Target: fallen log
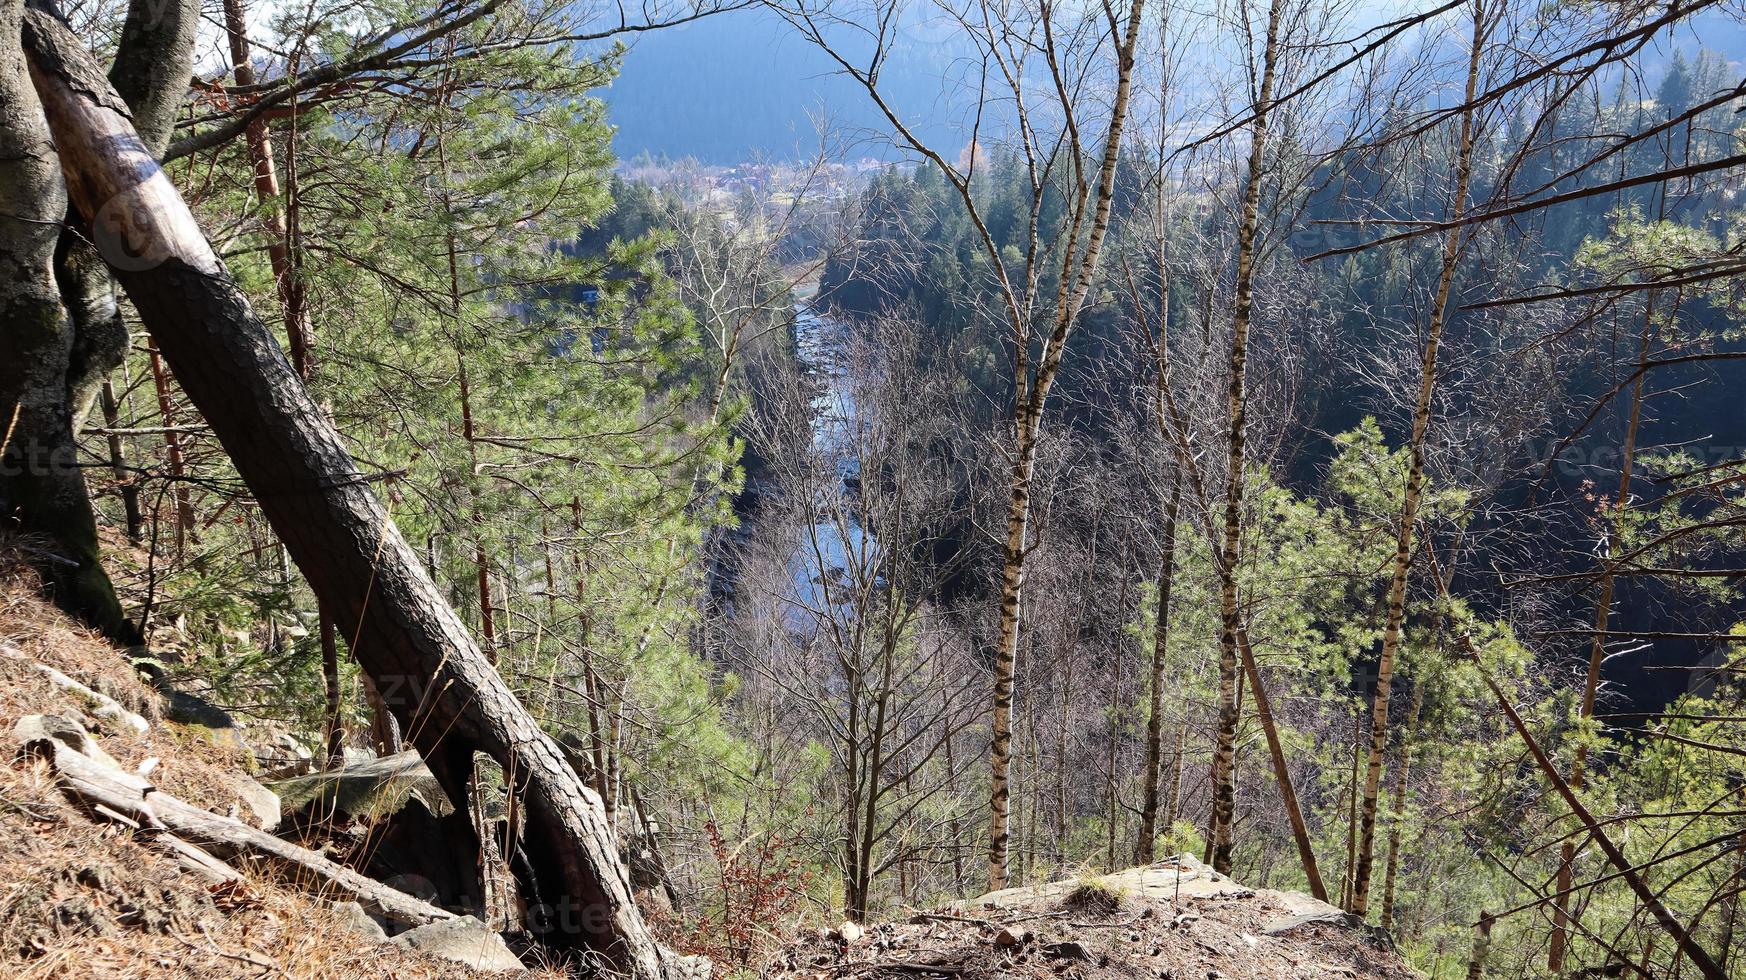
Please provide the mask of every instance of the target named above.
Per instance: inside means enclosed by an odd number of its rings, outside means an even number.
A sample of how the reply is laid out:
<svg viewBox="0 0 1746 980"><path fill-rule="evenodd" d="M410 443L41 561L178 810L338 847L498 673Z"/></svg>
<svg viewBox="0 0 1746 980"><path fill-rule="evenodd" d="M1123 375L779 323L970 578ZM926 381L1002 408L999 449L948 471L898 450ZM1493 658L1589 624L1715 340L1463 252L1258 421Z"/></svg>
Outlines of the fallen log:
<svg viewBox="0 0 1746 980"><path fill-rule="evenodd" d="M340 865L310 850L257 829L235 819L206 811L157 789L148 778L97 762L56 738L25 733L21 751L48 761L62 790L103 817L137 829L141 839L215 880L240 880L243 876L223 861L223 857L246 856L270 862L301 888L330 899L355 901L368 912L414 927L454 919L454 915Z"/></svg>
<svg viewBox="0 0 1746 980"><path fill-rule="evenodd" d="M488 661L398 531L328 420L209 244L170 180L139 138L124 104L68 25L32 4L22 42L74 206L187 395L203 415L322 605L354 642L351 651L457 808L437 843L460 867L472 865L480 844L467 819L475 752L483 752L511 774L525 823L514 862L533 932L547 946L584 951L629 980L657 980L686 966L655 943L633 901L628 876L594 793L587 788Z"/></svg>

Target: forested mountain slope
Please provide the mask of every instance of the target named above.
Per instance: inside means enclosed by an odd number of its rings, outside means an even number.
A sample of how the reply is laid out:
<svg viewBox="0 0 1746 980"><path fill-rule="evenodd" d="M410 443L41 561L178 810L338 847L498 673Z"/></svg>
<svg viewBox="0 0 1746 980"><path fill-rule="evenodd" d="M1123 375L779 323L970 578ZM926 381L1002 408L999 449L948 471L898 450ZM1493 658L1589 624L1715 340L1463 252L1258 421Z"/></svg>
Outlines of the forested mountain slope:
<svg viewBox="0 0 1746 980"><path fill-rule="evenodd" d="M1460 0L1399 8L1309 0L1087 5L810 0L594 5L563 0L314 0L313 5L0 1L0 542L8 570L0 701L21 747L0 788L0 830L53 881L10 898L0 930L18 972L95 969L320 975L336 966L429 967L354 930L421 949L458 943L504 967L645 980L801 972L1107 976L1321 970L1319 953L1267 935L1274 894L1302 893L1344 923L1310 928L1341 967L1386 975L1732 977L1745 955L1746 726L1738 657L1746 638L1746 417L1736 410L1746 351L1746 90L1736 5L1710 0L1561 4ZM1189 922L1174 905L968 908L965 903L1139 868L1181 882L1187 856L1256 891ZM819 140L795 110L821 100L841 114Z"/></svg>

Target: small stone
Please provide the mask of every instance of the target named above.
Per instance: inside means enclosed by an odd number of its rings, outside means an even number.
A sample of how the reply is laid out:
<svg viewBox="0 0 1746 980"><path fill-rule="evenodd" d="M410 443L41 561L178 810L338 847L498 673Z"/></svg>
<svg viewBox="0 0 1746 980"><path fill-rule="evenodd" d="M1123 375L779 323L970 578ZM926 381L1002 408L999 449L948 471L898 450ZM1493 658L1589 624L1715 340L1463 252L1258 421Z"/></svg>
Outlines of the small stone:
<svg viewBox="0 0 1746 980"><path fill-rule="evenodd" d="M1005 926L994 937L995 945L1005 948L1017 947L1030 939L1030 933L1011 926Z"/></svg>
<svg viewBox="0 0 1746 980"><path fill-rule="evenodd" d="M1091 953L1082 943L1072 941L1051 943L1043 947L1042 951L1045 958L1087 961L1092 959Z"/></svg>

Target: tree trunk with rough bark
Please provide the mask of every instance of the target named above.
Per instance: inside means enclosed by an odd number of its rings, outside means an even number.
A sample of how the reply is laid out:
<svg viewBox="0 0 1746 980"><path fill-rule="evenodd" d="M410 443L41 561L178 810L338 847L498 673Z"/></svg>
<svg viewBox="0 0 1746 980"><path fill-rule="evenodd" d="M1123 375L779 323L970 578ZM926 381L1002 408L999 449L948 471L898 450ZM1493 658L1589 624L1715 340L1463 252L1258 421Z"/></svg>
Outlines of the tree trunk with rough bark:
<svg viewBox="0 0 1746 980"><path fill-rule="evenodd" d="M1219 711L1211 770L1212 808L1208 843L1212 868L1221 873L1229 873L1234 842L1232 833L1235 805L1235 751L1239 714L1236 691L1239 680L1238 633L1241 627L1238 586L1244 492L1247 402L1246 373L1261 195L1270 113L1278 64L1279 36L1284 0L1271 0L1263 54L1262 73L1254 106L1247 178L1237 236L1237 262L1227 402L1229 419L1223 530L1216 565L1220 586Z"/></svg>
<svg viewBox="0 0 1746 980"><path fill-rule="evenodd" d="M1387 748L1392 680L1404 627L1406 590L1411 571L1414 534L1424 486L1425 445L1433 408L1439 349L1455 277L1467 232L1463 227L1452 228L1444 239L1437 290L1430 311L1409 448L1409 467L1402 501L1372 713L1368 756L1363 783L1357 854L1349 912L1362 919L1367 913L1375 852L1375 837L1383 764ZM1451 220L1459 221L1465 211L1475 143L1472 103L1477 93L1486 26L1483 0L1475 0L1464 104L1458 138L1455 187L1450 208Z"/></svg>
<svg viewBox="0 0 1746 980"><path fill-rule="evenodd" d="M75 339L54 275L56 244L67 201L66 188L55 161L55 149L17 41L24 13L22 0L6 0L0 38L0 184L0 525L32 536L25 546L54 601L118 641L137 644L139 638L122 610L102 564L96 526L73 437L67 375Z"/></svg>
<svg viewBox="0 0 1746 980"><path fill-rule="evenodd" d="M1325 903L1328 897L1315 856L1309 830L1299 802L1267 692L1245 629L1237 635L1243 669L1254 698L1257 719L1263 729L1282 805L1286 810L1303 871L1312 895Z"/></svg>
<svg viewBox="0 0 1746 980"><path fill-rule="evenodd" d="M1169 613L1174 575L1176 528L1182 483L1179 478L1174 484L1164 517L1163 550L1160 562L1157 609L1154 627L1146 740L1146 756L1136 860L1140 864L1151 864L1156 858L1163 737L1163 695L1169 631Z"/></svg>
<svg viewBox="0 0 1746 980"><path fill-rule="evenodd" d="M1020 618L1028 541L1031 485L1043 412L1063 355L1065 344L1089 295L1112 211L1123 130L1127 116L1144 0L1131 0L1124 32L1117 40L1118 74L1095 192L1090 198L1092 221L1082 251L1071 250L1062 274L1053 326L1032 379L1026 354L1031 337L1029 325L1015 313L1013 327L1018 346L1015 356L1014 452L1001 577L999 644L996 651L991 726L991 791L989 837L989 888L994 891L1007 886L1008 876L1011 713L1021 626ZM1068 238L1077 245L1079 232L1076 226ZM1015 312L1020 306L1009 295L1009 304Z"/></svg>
<svg viewBox="0 0 1746 980"><path fill-rule="evenodd" d="M105 257L148 328L318 596L355 639L354 652L453 801L464 807L474 752L489 754L512 776L526 816L526 834L517 859L536 935L550 946L589 951L617 972L642 980L662 977L677 963L652 940L631 898L629 880L605 827L598 801L494 670L397 531L333 428L214 254L186 206L133 130L126 109L65 23L41 12L28 14L25 46L74 205L100 232Z"/></svg>
<svg viewBox="0 0 1746 980"><path fill-rule="evenodd" d="M1405 732L1401 744L1399 765L1395 777L1393 812L1390 816L1380 922L1381 928L1386 931L1393 929L1397 877L1401 837L1412 756L1424 700L1424 685L1415 683Z"/></svg>

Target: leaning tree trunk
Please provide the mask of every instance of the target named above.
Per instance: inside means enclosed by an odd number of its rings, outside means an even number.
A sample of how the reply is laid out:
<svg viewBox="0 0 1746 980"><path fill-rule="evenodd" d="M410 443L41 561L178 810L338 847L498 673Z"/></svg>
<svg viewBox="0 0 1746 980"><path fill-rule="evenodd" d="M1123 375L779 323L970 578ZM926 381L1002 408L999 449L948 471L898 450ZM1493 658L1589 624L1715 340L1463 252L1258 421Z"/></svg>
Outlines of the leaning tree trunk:
<svg viewBox="0 0 1746 980"><path fill-rule="evenodd" d="M487 661L403 539L326 418L212 250L168 178L139 140L123 105L64 22L34 10L26 16L25 47L74 205L87 220L117 279L316 593L355 642L353 652L453 800L463 803L473 752L485 752L512 775L527 818L520 882L533 907L530 925L549 946L586 950L617 971L641 980L661 978L673 961L651 938L632 900L627 872L614 851L596 799Z"/></svg>
<svg viewBox="0 0 1746 980"><path fill-rule="evenodd" d="M135 128L145 146L156 157L167 147L177 116L187 94L193 69L195 37L202 12L200 0L130 0L108 79L132 112ZM129 338L105 264L89 238L78 229L77 213L70 211L56 251L56 274L73 326L73 342L67 375L73 434L77 436L103 383L125 358Z"/></svg>
<svg viewBox="0 0 1746 980"><path fill-rule="evenodd" d="M1237 635L1244 675L1247 679L1255 702L1256 716L1263 730L1282 805L1285 809L1305 876L1312 895L1325 903L1328 897L1315 855L1309 829L1298 798L1267 692L1245 628Z"/></svg>

